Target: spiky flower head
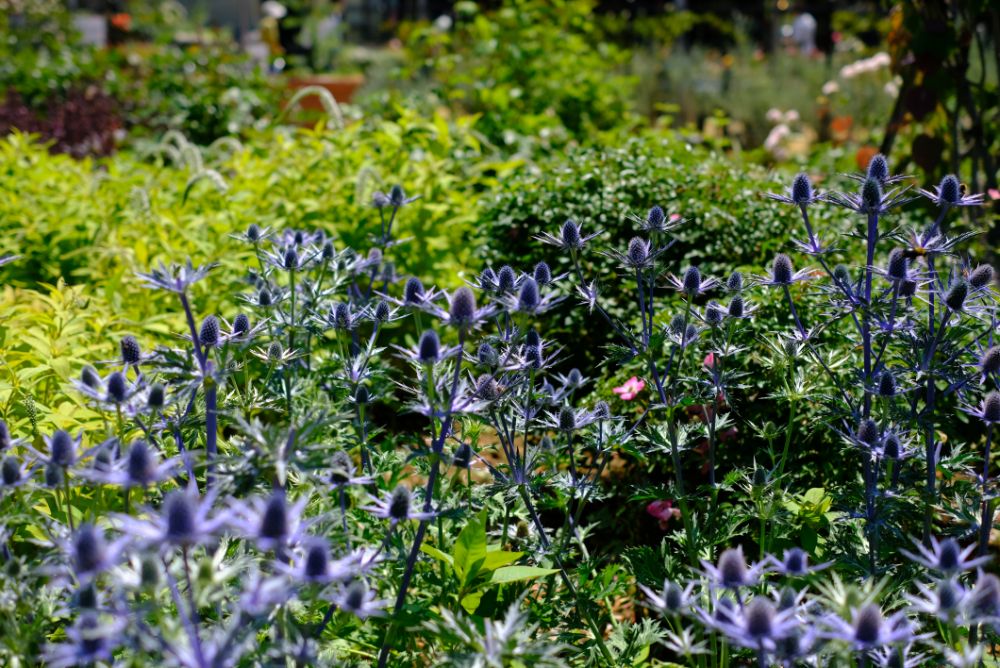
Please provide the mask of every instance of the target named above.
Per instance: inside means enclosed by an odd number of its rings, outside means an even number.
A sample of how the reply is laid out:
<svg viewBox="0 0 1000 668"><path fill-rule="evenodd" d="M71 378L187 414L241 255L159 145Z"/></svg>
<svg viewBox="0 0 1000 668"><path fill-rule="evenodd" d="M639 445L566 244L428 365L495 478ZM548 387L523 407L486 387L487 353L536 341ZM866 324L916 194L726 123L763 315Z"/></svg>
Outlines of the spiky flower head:
<svg viewBox="0 0 1000 668"><path fill-rule="evenodd" d="M790 285L793 281L794 272L792 262L788 255L779 252L775 257L772 263L772 282L779 285Z"/></svg>
<svg viewBox="0 0 1000 668"><path fill-rule="evenodd" d="M861 443L870 446L877 444L879 439L879 429L875 421L869 418L864 418L859 424L857 428L856 435L857 440Z"/></svg>
<svg viewBox="0 0 1000 668"><path fill-rule="evenodd" d="M896 248L891 251L889 256L886 274L890 280L897 281L907 280L908 276L908 266L909 262L903 250Z"/></svg>
<svg viewBox="0 0 1000 668"><path fill-rule="evenodd" d="M272 363L276 363L282 359L284 352L281 343L277 341L272 341L268 346L266 354L268 361Z"/></svg>
<svg viewBox="0 0 1000 668"><path fill-rule="evenodd" d="M431 364L438 361L440 354L440 340L437 334L434 330L426 330L421 336L418 346L418 360L425 364Z"/></svg>
<svg viewBox="0 0 1000 668"><path fill-rule="evenodd" d="M403 485L398 485L393 491L388 503L388 515L390 519L397 521L403 521L408 519L411 505L411 494L409 489Z"/></svg>
<svg viewBox="0 0 1000 668"><path fill-rule="evenodd" d="M718 302L713 300L708 303L705 308L704 319L707 324L712 327L716 327L722 323L726 315L726 312Z"/></svg>
<svg viewBox="0 0 1000 668"><path fill-rule="evenodd" d="M1000 373L1000 345L996 345L986 350L982 355L980 359L980 368L983 374L987 375Z"/></svg>
<svg viewBox="0 0 1000 668"><path fill-rule="evenodd" d="M880 186L885 184L890 176L888 162L884 154L878 153L870 159L867 169L867 178L875 180Z"/></svg>
<svg viewBox="0 0 1000 668"><path fill-rule="evenodd" d="M116 404L122 404L128 397L129 391L128 382L122 372L114 371L106 378L106 384L107 400Z"/></svg>
<svg viewBox="0 0 1000 668"><path fill-rule="evenodd" d="M948 308L957 312L962 310L965 304L969 291L969 283L963 280L958 280L949 289L944 298L944 301Z"/></svg>
<svg viewBox="0 0 1000 668"><path fill-rule="evenodd" d="M9 427L4 420L0 419L0 451L8 449L12 444L12 439Z"/></svg>
<svg viewBox="0 0 1000 668"><path fill-rule="evenodd" d="M851 279L849 269L845 264L839 264L834 267L833 274L834 278L842 285L848 285Z"/></svg>
<svg viewBox="0 0 1000 668"><path fill-rule="evenodd" d="M880 374L878 384L878 394L881 396L886 398L895 396L897 389L896 379L892 372L887 369Z"/></svg>
<svg viewBox="0 0 1000 668"><path fill-rule="evenodd" d="M255 223L251 223L247 228L245 233L247 240L253 243L259 242L261 238L261 231L259 226Z"/></svg>
<svg viewBox="0 0 1000 668"><path fill-rule="evenodd" d="M524 312L534 312L538 307L540 300L538 284L534 278L528 277L523 282L521 286L518 298L518 310Z"/></svg>
<svg viewBox="0 0 1000 668"><path fill-rule="evenodd" d="M333 259L335 255L335 248L333 242L330 240L326 240L323 244L321 251L321 259L324 261L329 261Z"/></svg>
<svg viewBox="0 0 1000 668"><path fill-rule="evenodd" d="M425 292L424 287L420 280L416 277L410 277L406 282L404 288L404 303L407 305L415 305L423 303Z"/></svg>
<svg viewBox="0 0 1000 668"><path fill-rule="evenodd" d="M79 527L72 540L72 554L74 571L79 575L91 574L100 569L105 561L106 548L103 533L90 523L84 523Z"/></svg>
<svg viewBox="0 0 1000 668"><path fill-rule="evenodd" d="M558 415L558 422L560 430L567 432L575 431L576 425L576 415L573 409L567 406L562 406Z"/></svg>
<svg viewBox="0 0 1000 668"><path fill-rule="evenodd" d="M497 294L503 294L508 293L514 290L516 282L516 273L512 267L508 265L503 265L497 275Z"/></svg>
<svg viewBox="0 0 1000 668"><path fill-rule="evenodd" d="M471 324L475 318L476 310L476 303L475 296L471 289L466 286L461 286L451 295L449 314L451 323L461 327L465 327Z"/></svg>
<svg viewBox="0 0 1000 668"><path fill-rule="evenodd" d="M499 361L499 357L497 352L488 342L482 342L477 351L477 358L480 364L487 367L495 367Z"/></svg>
<svg viewBox="0 0 1000 668"><path fill-rule="evenodd" d="M99 388L101 384L101 379L96 370L91 366L87 365L82 369L80 381L86 387L93 389Z"/></svg>
<svg viewBox="0 0 1000 668"><path fill-rule="evenodd" d="M235 318L232 325L233 335L238 338L246 336L250 330L250 321L248 316L244 313L239 313Z"/></svg>
<svg viewBox="0 0 1000 668"><path fill-rule="evenodd" d="M882 204L883 197L882 188L880 181L874 178L869 177L862 183L860 195L861 212L871 213L880 211Z"/></svg>
<svg viewBox="0 0 1000 668"><path fill-rule="evenodd" d="M125 335L120 341L120 349L123 362L126 365L134 365L139 363L141 358L141 350L137 339L131 335Z"/></svg>
<svg viewBox="0 0 1000 668"><path fill-rule="evenodd" d="M869 603L861 608L856 614L853 620L854 639L857 644L864 646L873 646L878 644L882 635L882 628L885 622L880 607L874 603Z"/></svg>
<svg viewBox="0 0 1000 668"><path fill-rule="evenodd" d="M369 403L370 399L370 393L366 385L361 384L355 389L354 398L355 402L360 405L365 405Z"/></svg>
<svg viewBox="0 0 1000 668"><path fill-rule="evenodd" d="M540 285L548 285L552 280L551 268L544 261L540 261L535 265L533 273L534 280Z"/></svg>
<svg viewBox="0 0 1000 668"><path fill-rule="evenodd" d="M990 424L1000 423L1000 392L994 390L987 394L982 403L981 410L981 418L985 423Z"/></svg>
<svg viewBox="0 0 1000 668"><path fill-rule="evenodd" d="M582 241L579 227L573 220L566 220L561 229L561 241L565 248L578 248L582 246Z"/></svg>
<svg viewBox="0 0 1000 668"><path fill-rule="evenodd" d="M498 382L489 374L484 374L476 381L476 393L478 397L485 401L490 402L494 401L499 397L501 390Z"/></svg>
<svg viewBox="0 0 1000 668"><path fill-rule="evenodd" d="M4 486L12 486L19 482L22 474L20 462L13 455L8 455L3 460L2 464L0 464L0 479Z"/></svg>
<svg viewBox="0 0 1000 668"><path fill-rule="evenodd" d="M258 306L266 308L271 306L273 303L273 297L270 291L266 288L261 288L257 295L257 302Z"/></svg>
<svg viewBox="0 0 1000 668"><path fill-rule="evenodd" d="M259 520L259 536L267 541L283 542L290 532L290 526L287 503L284 493L279 491L269 497L265 504Z"/></svg>
<svg viewBox="0 0 1000 668"><path fill-rule="evenodd" d="M627 256L629 264L634 267L640 267L644 265L649 257L650 253L650 247L649 242L639 237L634 237L629 241L627 252Z"/></svg>
<svg viewBox="0 0 1000 668"><path fill-rule="evenodd" d="M684 293L689 296L697 296L701 291L702 282L700 272L697 266L690 266L684 273L682 284Z"/></svg>
<svg viewBox="0 0 1000 668"><path fill-rule="evenodd" d="M738 271L734 271L727 280L726 286L728 291L736 293L741 292L744 286L744 281L742 273Z"/></svg>
<svg viewBox="0 0 1000 668"><path fill-rule="evenodd" d="M608 402L602 400L597 402L594 407L594 417L600 420L606 420L611 418L611 410Z"/></svg>
<svg viewBox="0 0 1000 668"><path fill-rule="evenodd" d="M809 176L804 172L796 175L791 186L791 198L794 203L801 206L811 203L814 198L813 188Z"/></svg>
<svg viewBox="0 0 1000 668"><path fill-rule="evenodd" d="M660 230L663 228L666 221L666 215L663 209L659 205L655 205L649 209L646 220L646 223L649 229L654 230Z"/></svg>
<svg viewBox="0 0 1000 668"><path fill-rule="evenodd" d="M49 461L54 464L60 467L67 467L72 465L76 460L76 452L77 442L66 430L56 430L48 440L49 456Z"/></svg>
<svg viewBox="0 0 1000 668"><path fill-rule="evenodd" d="M994 272L992 265L985 264L979 266L970 274L969 281L970 286L975 290L981 290L989 286L993 282Z"/></svg>
<svg viewBox="0 0 1000 668"><path fill-rule="evenodd" d="M299 266L299 258L298 251L293 247L288 247L283 254L283 268L287 270L296 270Z"/></svg>
<svg viewBox="0 0 1000 668"><path fill-rule="evenodd" d="M955 205L959 203L962 198L962 188L959 180L954 174L948 174L942 178L938 191L938 198L941 203L951 205Z"/></svg>
<svg viewBox="0 0 1000 668"><path fill-rule="evenodd" d="M742 318L745 313L745 303L742 295L737 294L732 297L728 306L728 316L734 318Z"/></svg>
<svg viewBox="0 0 1000 668"><path fill-rule="evenodd" d="M203 320L199 334L199 339L202 346L208 348L217 346L219 342L220 332L219 322L215 315L209 315Z"/></svg>

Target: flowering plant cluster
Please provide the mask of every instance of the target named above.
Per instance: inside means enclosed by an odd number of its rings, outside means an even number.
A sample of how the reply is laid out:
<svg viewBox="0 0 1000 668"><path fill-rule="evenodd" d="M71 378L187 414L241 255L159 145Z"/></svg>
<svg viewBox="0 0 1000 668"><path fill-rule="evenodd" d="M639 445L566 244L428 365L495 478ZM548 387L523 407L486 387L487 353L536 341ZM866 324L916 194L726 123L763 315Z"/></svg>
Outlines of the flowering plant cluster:
<svg viewBox="0 0 1000 668"><path fill-rule="evenodd" d="M3 657L38 656L52 666L149 663L205 668L238 665L441 665L486 666L638 665L651 655L701 666L814 664L844 661L884 665L977 665L1000 629L1000 580L988 572L996 502L990 450L1000 411L997 299L992 269L955 258L966 235L949 233L948 213L981 203L950 176L922 195L937 207L938 217L921 230L889 228L885 217L914 198L880 155L846 192L817 193L805 174L775 199L797 208L805 236L794 245L817 268L800 268L783 252L759 275L705 276L696 265L671 274L662 261L684 219L657 206L635 219L636 236L623 248L598 250L635 294L631 317L607 308L589 262L602 232L571 220L536 237L552 253L552 263L490 267L449 290L397 275L393 258L408 247L393 231L413 200L399 186L373 196L371 246L362 254L319 232L250 225L233 236L251 261L229 316L199 311L199 288L212 280L213 265L160 265L137 278L173 299L185 327L156 343L125 335L113 360L90 360L74 388L101 416L103 428L39 433L36 421L0 422L0 608L33 613L1 622ZM593 509L601 506L616 464L669 460L673 480L641 506L668 534L658 552L646 546L617 559L594 538ZM738 408L744 357L754 336L769 340L773 368L786 373L789 425L782 439L770 433L752 468L727 467L726 440L738 425L755 426ZM823 489L800 494L793 426L804 371L819 378L821 421L843 444L850 484L833 505ZM549 313L575 302L619 337L607 360L643 368L605 398L590 390L600 370L563 369L561 343L544 336ZM855 235L865 258L859 265L834 264L844 253L810 224L812 206L836 205L861 218ZM760 291L776 292L787 310L789 331L753 332ZM791 512L824 532L822 545L780 521ZM943 442L946 421L969 420L968 443ZM823 294L821 310L802 302L806 288ZM706 465L697 475L690 466L692 451L702 452Z"/></svg>

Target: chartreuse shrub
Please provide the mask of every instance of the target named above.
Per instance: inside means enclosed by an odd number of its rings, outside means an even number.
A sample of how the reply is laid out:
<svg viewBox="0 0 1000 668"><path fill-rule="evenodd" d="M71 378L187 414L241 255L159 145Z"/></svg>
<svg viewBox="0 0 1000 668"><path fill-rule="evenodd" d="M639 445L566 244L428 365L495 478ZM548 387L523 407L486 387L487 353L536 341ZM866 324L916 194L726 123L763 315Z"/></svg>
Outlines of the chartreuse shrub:
<svg viewBox="0 0 1000 668"><path fill-rule="evenodd" d="M82 331L108 332L119 323L105 301L91 313L73 288L5 292L5 394L0 435L0 650L4 663L218 666L299 663L304 665L623 666L660 662L688 665L977 665L1000 631L1000 581L988 571L995 518L993 436L1000 419L1000 356L995 339L998 300L993 271L959 256L970 235L953 232L958 212L982 203L949 175L934 189L914 191L879 156L865 173L837 179L821 194L804 174L772 197L796 238L745 271L711 271L669 260L686 224L656 206L635 220L630 240L610 245L594 223L566 221L530 231L552 262L521 261L474 276L398 276L386 267L423 248L399 235L423 209L412 191L398 185L374 191L364 212L371 223L368 247L353 249L320 227L234 222L217 242L222 262L157 262L122 277L128 299L148 299L163 319L161 329L80 341ZM791 434L756 438L752 467L725 459L727 430L752 424L755 413L730 409L745 392L739 360L758 354L770 372L796 371L826 379L823 392L788 394L788 412L817 411L816 428L830 433L838 477L814 484ZM578 342L551 334L554 314L572 305L607 323L617 339L608 361L633 365L638 377L613 399L592 388L596 370L567 368L560 352ZM628 532L593 515L623 454L636 461L668 461L667 476L636 485L633 523L648 509L666 535L659 541L623 545L605 538ZM931 202L935 216L908 230L887 225L885 217L915 196ZM178 191L177 210L210 196L219 179L209 176ZM29 348L67 360L25 374L16 354ZM633 296L610 313L600 285L631 286ZM70 367L76 408L52 399ZM781 322L758 318L764 298L788 314ZM27 257L3 255L0 271L17 273ZM377 419L385 412L412 415L407 427ZM11 409L12 393L31 398L22 418ZM838 245L865 261L840 263ZM596 257L615 264L602 274ZM702 459L705 477L690 475Z"/></svg>
<svg viewBox="0 0 1000 668"><path fill-rule="evenodd" d="M222 260L227 281L237 282L247 273L247 254L229 234L253 223L264 229L291 226L322 230L347 245L363 245L377 227L368 203L374 190L385 190L387 174L405 175L415 200L411 215L396 225L400 238L418 238L422 250L399 257L395 268L400 272L427 274L455 270L470 259L476 193L496 182L514 164L492 161L468 129L469 118L447 123L440 116L421 120L410 114L396 122L357 123L339 131L272 131L244 146L234 140L200 149L175 133L142 153L126 153L102 162L47 155L44 148L15 133L0 143L0 216L3 235L0 249L19 252L24 260L10 268L8 278L13 284L53 283L61 277L100 291L125 319L142 320L157 310L154 302L133 298L138 292L130 277L138 269L171 257L190 256L196 261Z"/></svg>

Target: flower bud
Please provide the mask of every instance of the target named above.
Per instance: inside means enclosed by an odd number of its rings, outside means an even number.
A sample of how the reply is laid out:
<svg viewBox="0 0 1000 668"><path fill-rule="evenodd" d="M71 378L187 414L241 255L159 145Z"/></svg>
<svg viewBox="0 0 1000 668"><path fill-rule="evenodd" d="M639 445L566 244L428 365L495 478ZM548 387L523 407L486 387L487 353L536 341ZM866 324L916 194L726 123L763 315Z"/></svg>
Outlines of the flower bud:
<svg viewBox="0 0 1000 668"><path fill-rule="evenodd" d="M878 212L880 209L882 201L882 189L879 181L872 178L867 178L863 183L861 189L861 199L862 211L867 213Z"/></svg>
<svg viewBox="0 0 1000 668"><path fill-rule="evenodd" d="M988 265L981 265L972 272L969 278L969 283L972 288L976 290L980 290L987 287L992 283L994 276L994 271L992 266Z"/></svg>
<svg viewBox="0 0 1000 668"><path fill-rule="evenodd" d="M462 286L453 293L450 304L450 318L452 323L458 326L462 327L470 325L475 318L476 308L475 296L470 288L466 286Z"/></svg>
<svg viewBox="0 0 1000 668"><path fill-rule="evenodd" d="M900 249L896 248L891 251L888 260L887 275L890 280L897 281L907 280L908 274L908 260L904 252Z"/></svg>
<svg viewBox="0 0 1000 668"><path fill-rule="evenodd" d="M682 285L684 293L689 296L695 296L699 294L701 290L701 276L698 267L694 266L690 266L685 272L683 278Z"/></svg>
<svg viewBox="0 0 1000 668"><path fill-rule="evenodd" d="M547 263L541 261L535 265L533 276L538 285L546 285L550 283L552 279L551 271Z"/></svg>
<svg viewBox="0 0 1000 668"><path fill-rule="evenodd" d="M985 351L980 359L980 368L984 374L995 374L1000 372L1000 346L993 346Z"/></svg>
<svg viewBox="0 0 1000 668"><path fill-rule="evenodd" d="M794 178L791 190L791 198L794 203L800 205L809 204L813 198L813 191L811 182L807 173L800 173Z"/></svg>
<svg viewBox="0 0 1000 668"><path fill-rule="evenodd" d="M727 281L727 290L731 292L741 292L744 286L744 280L742 274L738 271L734 271L729 277Z"/></svg>
<svg viewBox="0 0 1000 668"><path fill-rule="evenodd" d="M867 168L867 178L875 180L880 186L885 184L889 176L889 169L887 159L883 154L879 153L874 156L870 161Z"/></svg>
<svg viewBox="0 0 1000 668"><path fill-rule="evenodd" d="M959 280L949 289L944 298L945 304L953 311L961 311L968 296L969 288L969 284L963 280Z"/></svg>
<svg viewBox="0 0 1000 668"><path fill-rule="evenodd" d="M938 191L938 198L941 203L952 205L959 203L961 200L961 184L959 180L955 175L949 174L944 177L940 183Z"/></svg>
<svg viewBox="0 0 1000 668"><path fill-rule="evenodd" d="M516 274L512 267L508 265L504 265L500 270L497 276L497 291L499 295L513 291L516 281Z"/></svg>
<svg viewBox="0 0 1000 668"><path fill-rule="evenodd" d="M526 312L532 312L537 309L540 299L538 285L535 279L529 277L524 280L521 287L518 300L518 310Z"/></svg>
<svg viewBox="0 0 1000 668"><path fill-rule="evenodd" d="M793 278L793 266L790 258L786 254L780 253L775 256L772 265L772 279L775 284L784 285L791 285Z"/></svg>
<svg viewBox="0 0 1000 668"><path fill-rule="evenodd" d="M134 365L140 363L141 351L138 342L134 336L126 335L120 340L120 347L122 359L125 365Z"/></svg>
<svg viewBox="0 0 1000 668"><path fill-rule="evenodd" d="M157 410L162 408L165 403L165 390L163 385L158 383L154 383L149 390L147 398L147 405L150 409Z"/></svg>
<svg viewBox="0 0 1000 668"><path fill-rule="evenodd" d="M582 242L580 234L579 228L575 222L571 220L567 220L563 225L561 229L561 240L564 247L569 248L578 248L582 246Z"/></svg>
<svg viewBox="0 0 1000 668"><path fill-rule="evenodd" d="M415 305L423 302L425 293L424 287L420 280L415 277L411 277L407 281L404 287L404 303L407 305Z"/></svg>
<svg viewBox="0 0 1000 668"><path fill-rule="evenodd" d="M480 364L487 367L493 367L497 365L499 360L497 352L489 343L483 342L479 347L477 353L477 357Z"/></svg>
<svg viewBox="0 0 1000 668"><path fill-rule="evenodd" d="M199 339L202 345L207 348L218 346L220 332L218 320L215 315L209 315L203 320L199 335Z"/></svg>
<svg viewBox="0 0 1000 668"><path fill-rule="evenodd" d="M440 341L438 336L434 330L427 330L421 336L418 346L418 360L425 364L432 364L438 360L440 353Z"/></svg>

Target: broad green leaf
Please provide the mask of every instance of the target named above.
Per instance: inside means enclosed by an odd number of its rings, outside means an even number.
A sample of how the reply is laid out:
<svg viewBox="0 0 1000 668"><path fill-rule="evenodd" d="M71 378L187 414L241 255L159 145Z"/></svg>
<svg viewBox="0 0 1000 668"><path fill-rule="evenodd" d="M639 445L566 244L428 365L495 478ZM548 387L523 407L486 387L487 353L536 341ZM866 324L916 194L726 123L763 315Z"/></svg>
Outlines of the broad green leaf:
<svg viewBox="0 0 1000 668"><path fill-rule="evenodd" d="M488 551L482 565L481 570L486 571L491 571L515 562L523 556L524 552Z"/></svg>
<svg viewBox="0 0 1000 668"><path fill-rule="evenodd" d="M438 560L446 563L450 566L454 568L454 564L452 556L447 554L436 548L425 543L421 545L420 550L425 553Z"/></svg>
<svg viewBox="0 0 1000 668"><path fill-rule="evenodd" d="M453 566L463 586L470 582L475 571L485 558L487 553L486 547L485 510L469 522L463 529L459 535L452 553L453 561Z"/></svg>
<svg viewBox="0 0 1000 668"><path fill-rule="evenodd" d="M557 573L559 569L550 569L528 566L511 566L498 569L492 575L491 582L495 584L501 584L533 579L546 576Z"/></svg>
<svg viewBox="0 0 1000 668"><path fill-rule="evenodd" d="M485 592L479 591L475 591L468 594L461 599L461 604L466 611L470 614L474 613L478 607Z"/></svg>

